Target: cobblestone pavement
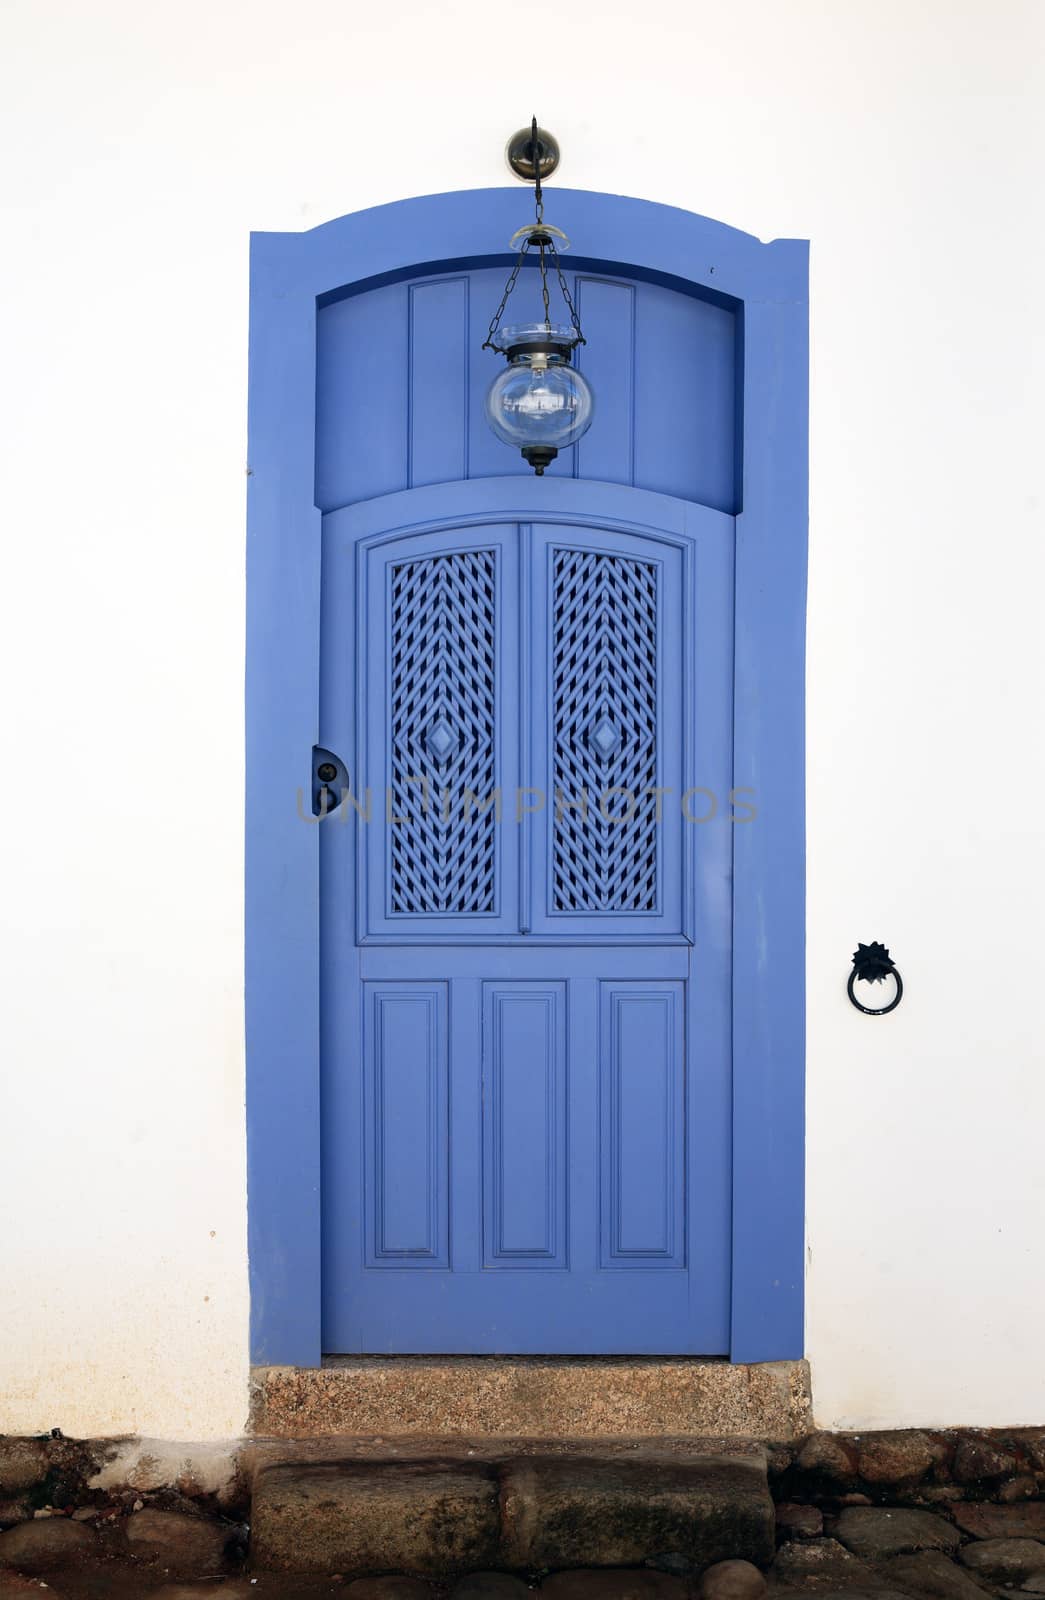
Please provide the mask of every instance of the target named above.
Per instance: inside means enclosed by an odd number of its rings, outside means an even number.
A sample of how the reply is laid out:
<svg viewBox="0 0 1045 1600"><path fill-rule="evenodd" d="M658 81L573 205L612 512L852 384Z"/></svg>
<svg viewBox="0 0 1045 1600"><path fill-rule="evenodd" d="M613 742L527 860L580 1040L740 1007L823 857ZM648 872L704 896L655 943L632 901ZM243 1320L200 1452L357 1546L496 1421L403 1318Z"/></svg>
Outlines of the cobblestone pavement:
<svg viewBox="0 0 1045 1600"><path fill-rule="evenodd" d="M87 1447L63 1440L0 1440L0 1600L285 1600L733 1600L802 1594L832 1600L977 1600L987 1596L1045 1600L1045 1429L990 1435L967 1430L944 1436L920 1431L859 1436L815 1434L798 1447L771 1449L768 1463L776 1516L776 1555L763 1572L743 1561L726 1561L704 1572L670 1550L639 1568L474 1574L443 1584L402 1576L353 1579L350 1573L305 1577L250 1570L249 1554L248 1489L222 1502L169 1489L105 1495L88 1487ZM763 1522L748 1553L762 1561L773 1548L773 1510L763 1479ZM294 1545L286 1565L307 1565ZM538 1508L538 1531L546 1525Z"/></svg>
<svg viewBox="0 0 1045 1600"><path fill-rule="evenodd" d="M716 1574L677 1574L648 1568L581 1570L524 1577L499 1573L473 1574L446 1585L403 1576L351 1580L339 1574L311 1578L233 1570L219 1577L211 1573L176 1578L160 1563L123 1555L80 1554L36 1575L0 1570L0 1600L164 1600L320 1600L328 1596L343 1600L759 1600L762 1596L817 1595L822 1600L982 1600L982 1596L1045 1596L1045 1566L1032 1573L1038 1559L1045 1563L1045 1543L1029 1540L976 1540L956 1552L933 1548L858 1555L836 1539L821 1537L786 1543L765 1575L744 1563L727 1563ZM912 1535L900 1531L896 1541L906 1544ZM924 1527L918 1536L924 1538L934 1531Z"/></svg>

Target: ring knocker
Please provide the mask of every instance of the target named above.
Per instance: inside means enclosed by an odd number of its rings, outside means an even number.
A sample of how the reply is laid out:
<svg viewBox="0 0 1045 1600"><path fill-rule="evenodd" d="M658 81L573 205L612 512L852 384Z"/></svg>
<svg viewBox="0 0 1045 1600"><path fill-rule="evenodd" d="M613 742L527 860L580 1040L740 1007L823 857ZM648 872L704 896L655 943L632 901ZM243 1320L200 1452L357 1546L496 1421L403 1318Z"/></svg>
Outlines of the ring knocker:
<svg viewBox="0 0 1045 1600"><path fill-rule="evenodd" d="M872 1016L883 1016L894 1010L899 1004L903 994L903 985L901 976L884 945L875 941L868 945L860 943L852 958L853 966L848 979L847 992L852 1005L864 1014ZM867 1007L855 996L854 987L856 981L881 982L889 975L895 980L896 992L889 1004L878 1007Z"/></svg>

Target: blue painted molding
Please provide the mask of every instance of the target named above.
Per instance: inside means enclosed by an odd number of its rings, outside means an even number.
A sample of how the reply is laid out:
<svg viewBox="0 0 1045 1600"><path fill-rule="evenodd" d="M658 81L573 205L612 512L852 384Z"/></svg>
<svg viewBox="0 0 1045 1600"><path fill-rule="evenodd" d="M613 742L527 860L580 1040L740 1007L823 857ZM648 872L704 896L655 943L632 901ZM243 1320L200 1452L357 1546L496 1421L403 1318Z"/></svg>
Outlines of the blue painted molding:
<svg viewBox="0 0 1045 1600"><path fill-rule="evenodd" d="M301 234L257 234L252 237L247 582L246 952L248 1187L252 1362L316 1366L320 1358L319 831L298 819L294 796L310 786L310 750L318 735L318 645L320 601L320 516L314 502L316 317L319 304L386 281L511 263L504 243L519 222L520 191L516 187L429 196L355 213ZM804 1171L804 657L807 502L807 245L794 239L766 242L683 210L622 197L555 189L555 218L582 246L581 269L653 280L733 307L743 328L742 514L737 521L734 782L755 791L758 819L734 829L733 1361L797 1358L803 1351Z"/></svg>

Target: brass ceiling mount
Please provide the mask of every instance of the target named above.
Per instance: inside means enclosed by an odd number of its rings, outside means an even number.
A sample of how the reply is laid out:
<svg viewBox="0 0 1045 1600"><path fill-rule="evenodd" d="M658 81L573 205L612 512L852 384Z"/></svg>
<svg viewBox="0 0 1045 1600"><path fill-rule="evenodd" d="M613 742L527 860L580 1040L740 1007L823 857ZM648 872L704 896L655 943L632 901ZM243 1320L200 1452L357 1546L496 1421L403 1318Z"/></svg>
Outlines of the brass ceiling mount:
<svg viewBox="0 0 1045 1600"><path fill-rule="evenodd" d="M560 160L560 147L555 137L546 130L538 128L534 131L532 125L521 129L512 135L506 147L506 159L510 169L516 177L527 183L533 183L538 175L544 180L556 171ZM533 156L536 141L536 162Z"/></svg>

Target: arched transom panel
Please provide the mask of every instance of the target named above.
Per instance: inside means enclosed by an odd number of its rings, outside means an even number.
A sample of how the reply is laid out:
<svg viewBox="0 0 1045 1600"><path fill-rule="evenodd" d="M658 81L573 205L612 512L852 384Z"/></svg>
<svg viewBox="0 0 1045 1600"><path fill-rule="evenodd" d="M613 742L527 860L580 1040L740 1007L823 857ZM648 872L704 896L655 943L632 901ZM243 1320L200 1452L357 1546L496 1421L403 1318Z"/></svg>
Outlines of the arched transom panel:
<svg viewBox="0 0 1045 1600"><path fill-rule="evenodd" d="M464 479L530 473L520 456L495 438L484 420L482 398L504 359L481 348L491 314L500 299L505 273L499 268L404 280L329 301L318 312L316 502L324 511L402 489ZM569 275L587 341L577 360L596 391L596 416L590 431L554 463L549 473L643 487L727 511L738 510L736 439L738 316L720 304L650 282L578 272ZM513 296L513 317L537 316L534 272L527 270Z"/></svg>

